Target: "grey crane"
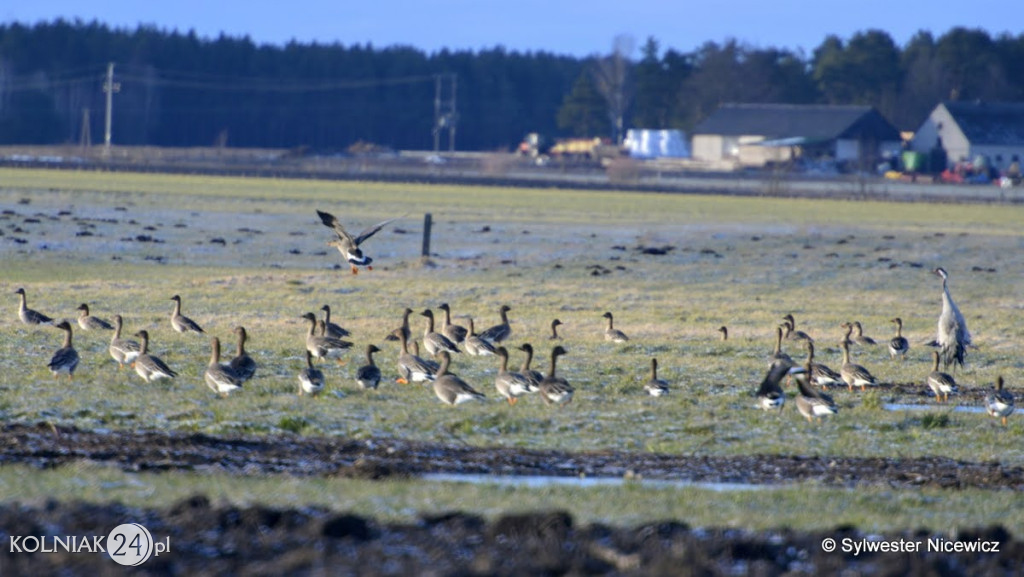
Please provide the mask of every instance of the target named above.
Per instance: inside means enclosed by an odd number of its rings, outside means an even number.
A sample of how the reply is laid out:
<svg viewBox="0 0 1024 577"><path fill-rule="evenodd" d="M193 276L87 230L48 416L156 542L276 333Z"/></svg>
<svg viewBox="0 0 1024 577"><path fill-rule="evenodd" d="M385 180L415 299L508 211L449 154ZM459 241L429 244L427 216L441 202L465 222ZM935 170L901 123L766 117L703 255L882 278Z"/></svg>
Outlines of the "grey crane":
<svg viewBox="0 0 1024 577"><path fill-rule="evenodd" d="M932 272L942 278L943 295L942 300L942 311L938 320L936 342L943 360L944 368L948 368L952 365L957 364L963 367L966 348L971 344L971 336L967 328L966 321L951 296L948 286L948 274L943 268L939 267Z"/></svg>

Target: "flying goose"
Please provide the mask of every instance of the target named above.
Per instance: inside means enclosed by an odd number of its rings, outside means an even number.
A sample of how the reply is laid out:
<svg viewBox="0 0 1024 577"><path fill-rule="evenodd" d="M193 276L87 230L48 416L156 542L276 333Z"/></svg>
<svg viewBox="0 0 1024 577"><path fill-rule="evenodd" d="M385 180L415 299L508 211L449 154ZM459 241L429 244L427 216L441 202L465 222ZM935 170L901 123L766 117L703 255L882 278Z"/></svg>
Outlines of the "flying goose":
<svg viewBox="0 0 1024 577"><path fill-rule="evenodd" d="M507 313L512 309L507 305L502 305L499 310L499 314L502 322L499 324L491 327L480 333L479 337L493 345L501 342L505 340L510 336L512 331L508 320Z"/></svg>
<svg viewBox="0 0 1024 577"><path fill-rule="evenodd" d="M317 324L316 316L312 312L308 312L301 316L310 323L306 338L306 348L311 352L314 357L320 359L340 356L341 352L351 347L353 343L339 339L316 334Z"/></svg>
<svg viewBox="0 0 1024 577"><path fill-rule="evenodd" d="M229 361L229 366L239 378L243 382L252 379L257 369L257 365L253 358L245 351L245 344L247 340L247 331L243 326L237 326L233 332L238 336L236 355Z"/></svg>
<svg viewBox="0 0 1024 577"><path fill-rule="evenodd" d="M93 330L111 330L114 328L112 324L105 320L95 316L91 316L89 306L83 302L76 310L80 312L77 318L77 324L84 330L90 331Z"/></svg>
<svg viewBox="0 0 1024 577"><path fill-rule="evenodd" d="M603 334L606 341L618 343L627 342L629 339L626 334L619 330L614 328L613 323L613 316L611 312L605 312L601 317L607 319L607 327Z"/></svg>
<svg viewBox="0 0 1024 577"><path fill-rule="evenodd" d="M495 350L500 359L500 365L499 370L495 378L495 386L499 394L507 400L509 405L513 405L517 402L518 397L537 391L537 385L532 382L528 377L518 372L512 372L508 370L508 362L509 354L507 349L501 345Z"/></svg>
<svg viewBox="0 0 1024 577"><path fill-rule="evenodd" d="M49 369L56 378L63 374L67 374L69 382L72 380L73 374L79 363L80 358L78 352L72 347L72 329L69 321L63 321L55 326L64 332L63 346L55 352L48 364Z"/></svg>
<svg viewBox="0 0 1024 577"><path fill-rule="evenodd" d="M904 361L909 348L909 342L902 334L903 322L901 318L892 318L890 322L895 323L897 327L897 335L892 338L888 344L889 355L892 360L898 356Z"/></svg>
<svg viewBox="0 0 1024 577"><path fill-rule="evenodd" d="M451 353L457 353L461 352L455 343L442 334L434 331L434 318L433 313L430 309L426 309L419 314L427 318L427 323L424 331L423 342L424 346L429 354L436 357L441 350Z"/></svg>
<svg viewBox="0 0 1024 577"><path fill-rule="evenodd" d="M567 353L566 349L559 345L553 348L551 355L548 375L539 383L539 391L542 398L546 404L553 404L564 405L571 402L574 394L574 388L563 378L556 376L556 365L558 357Z"/></svg>
<svg viewBox="0 0 1024 577"><path fill-rule="evenodd" d="M358 266L365 266L372 271L372 258L363 254L360 245L383 228L387 224L400 217L386 220L364 230L354 237L349 234L337 218L329 213L317 210L317 214L325 226L333 229L337 238L328 242L328 246L335 246L351 267L352 274L358 274Z"/></svg>
<svg viewBox="0 0 1024 577"><path fill-rule="evenodd" d="M468 320L469 324L469 333L463 343L466 352L474 356L479 356L492 355L496 354L495 347L489 342L485 340L475 333L474 321L471 316Z"/></svg>
<svg viewBox="0 0 1024 577"><path fill-rule="evenodd" d="M442 349L439 353L441 360L433 382L433 389L437 397L443 402L449 405L454 406L468 401L484 399L485 395L477 391L458 376L447 372L450 364L451 358L449 352Z"/></svg>
<svg viewBox="0 0 1024 577"><path fill-rule="evenodd" d="M175 302L172 314L170 318L173 330L179 333L187 333L191 332L199 334L205 332L195 321L181 314L181 296L175 295L169 299Z"/></svg>
<svg viewBox="0 0 1024 577"><path fill-rule="evenodd" d="M298 381L299 383L298 392L299 397L307 394L314 396L318 395L324 387L325 380L323 372L319 369L314 367L312 361L312 354L309 350L305 350L306 367L301 370L298 375Z"/></svg>
<svg viewBox="0 0 1024 577"><path fill-rule="evenodd" d="M220 363L220 340L216 337L211 337L211 357L207 367L204 372L204 380L208 387L220 396L225 398L231 393L241 389L242 385L242 379L228 366Z"/></svg>
<svg viewBox="0 0 1024 577"><path fill-rule="evenodd" d="M942 279L942 310L938 321L936 341L941 353L944 365L947 369L952 365L959 365L962 369L967 347L973 343L964 318L951 296L948 287L948 274L943 268L939 267L932 272Z"/></svg>
<svg viewBox="0 0 1024 577"><path fill-rule="evenodd" d="M118 370L121 370L125 364L133 364L135 360L139 355L141 350L139 343L133 340L121 338L123 320L120 314L115 314L113 318L114 333L112 336L108 350L109 354L119 365Z"/></svg>
<svg viewBox="0 0 1024 577"><path fill-rule="evenodd" d="M325 336L327 336L340 339L351 335L351 333L346 329L332 322L331 321L331 309L329 305L325 304L319 309L324 312Z"/></svg>
<svg viewBox="0 0 1024 577"><path fill-rule="evenodd" d="M457 345L462 343L468 334L468 330L463 326L452 323L451 319L450 306L446 303L442 303L439 307L445 314L441 323L441 333L451 341Z"/></svg>
<svg viewBox="0 0 1024 577"><path fill-rule="evenodd" d="M849 341L843 340L840 344L843 350L843 362L840 371L843 380L851 391L855 386L859 386L863 392L867 385L874 386L878 384L876 379L867 369L860 365L850 362Z"/></svg>
<svg viewBox="0 0 1024 577"><path fill-rule="evenodd" d="M148 353L149 333L145 330L141 330L133 335L140 339L140 351L134 362L134 367L138 375L143 378L146 382L150 382L161 379L171 379L178 376L176 372L172 370L159 358Z"/></svg>
<svg viewBox="0 0 1024 577"><path fill-rule="evenodd" d="M401 343L401 353L398 359L398 367L400 376L396 382L406 384L410 382L422 382L435 379L435 375L440 366L423 359L417 355L409 352L407 336L400 329L396 329L394 333Z"/></svg>
<svg viewBox="0 0 1024 577"><path fill-rule="evenodd" d="M563 324L560 320L556 318L556 319L552 320L550 327L551 327L551 335L549 336L549 340L561 340L561 336L557 333L557 327Z"/></svg>
<svg viewBox="0 0 1024 577"><path fill-rule="evenodd" d="M995 418L1000 418L1004 427L1007 423L1007 417L1013 413L1015 408L1013 394L1008 391L1004 390L1004 381L1002 376L998 376L996 381L995 390L989 393L986 398L986 410L989 415Z"/></svg>
<svg viewBox="0 0 1024 577"><path fill-rule="evenodd" d="M758 401L758 406L764 410L781 410L785 402L785 395L780 385L782 378L795 372L799 372L797 367L776 360L770 367L768 372L762 381L756 394Z"/></svg>
<svg viewBox="0 0 1024 577"><path fill-rule="evenodd" d="M527 377L535 386L539 387L540 382L544 379L544 375L539 372L530 368L534 353L534 350L531 344L527 343L523 343L517 348L527 354L526 355L519 371L519 373Z"/></svg>
<svg viewBox="0 0 1024 577"><path fill-rule="evenodd" d="M366 364L358 368L356 374L356 381L362 389L377 389L381 378L381 371L376 365L373 358L373 354L381 350L371 343L366 349Z"/></svg>
<svg viewBox="0 0 1024 577"><path fill-rule="evenodd" d="M669 392L669 385L666 380L658 378L657 372L658 368L658 362L656 358L651 358L651 364L650 379L644 384L644 390L650 395L656 397L663 396Z"/></svg>
<svg viewBox="0 0 1024 577"><path fill-rule="evenodd" d="M927 383L935 395L937 402L943 402L947 401L950 394L960 391L953 377L946 373L939 371L940 353L937 351L933 351L933 371L927 376Z"/></svg>
<svg viewBox="0 0 1024 577"><path fill-rule="evenodd" d="M20 295L19 316L20 320L25 324L30 325L36 325L45 324L54 325L54 320L50 317L37 311L27 307L26 294L24 288L18 288L14 293Z"/></svg>

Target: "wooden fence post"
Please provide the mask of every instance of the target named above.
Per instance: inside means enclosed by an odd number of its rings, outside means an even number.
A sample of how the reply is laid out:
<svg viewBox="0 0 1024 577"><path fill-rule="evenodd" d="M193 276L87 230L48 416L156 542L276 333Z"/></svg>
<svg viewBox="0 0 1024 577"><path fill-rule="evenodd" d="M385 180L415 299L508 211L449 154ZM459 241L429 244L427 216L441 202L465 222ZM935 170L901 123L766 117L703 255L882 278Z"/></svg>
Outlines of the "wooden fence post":
<svg viewBox="0 0 1024 577"><path fill-rule="evenodd" d="M421 256L425 259L429 258L430 254L430 240L432 224L432 217L431 213L426 213L424 217L424 221L422 245Z"/></svg>

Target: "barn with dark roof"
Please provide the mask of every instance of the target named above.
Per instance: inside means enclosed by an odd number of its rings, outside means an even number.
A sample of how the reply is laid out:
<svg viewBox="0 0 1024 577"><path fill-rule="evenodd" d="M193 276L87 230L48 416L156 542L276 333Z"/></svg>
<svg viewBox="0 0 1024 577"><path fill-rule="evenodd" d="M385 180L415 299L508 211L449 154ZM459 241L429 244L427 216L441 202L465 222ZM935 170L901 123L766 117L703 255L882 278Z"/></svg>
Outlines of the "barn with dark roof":
<svg viewBox="0 0 1024 577"><path fill-rule="evenodd" d="M965 161L972 161L979 157L987 157L987 161L998 170L1003 171L1015 160L1024 160L1024 103L991 102L977 101L967 102L950 101L940 103L930 114L915 134L911 145L914 150L927 153L936 147L945 150L949 164Z"/></svg>
<svg viewBox="0 0 1024 577"><path fill-rule="evenodd" d="M823 158L858 167L873 167L875 162L884 156L898 153L901 145L900 132L874 108L867 106L800 105L785 104L725 104L693 129L692 152L694 158L711 162L731 159L742 166L762 166L771 162L785 162L797 157Z"/></svg>

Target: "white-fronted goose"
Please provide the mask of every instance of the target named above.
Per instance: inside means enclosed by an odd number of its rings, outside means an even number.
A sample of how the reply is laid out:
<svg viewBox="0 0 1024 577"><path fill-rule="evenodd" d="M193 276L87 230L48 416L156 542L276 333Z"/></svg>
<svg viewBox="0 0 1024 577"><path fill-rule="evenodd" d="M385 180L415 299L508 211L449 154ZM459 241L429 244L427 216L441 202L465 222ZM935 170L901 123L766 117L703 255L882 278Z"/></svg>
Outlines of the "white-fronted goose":
<svg viewBox="0 0 1024 577"><path fill-rule="evenodd" d="M511 336L512 330L506 314L512 309L507 305L502 305L499 310L499 314L502 322L499 324L491 327L480 333L479 337L493 345L501 342L507 339Z"/></svg>
<svg viewBox="0 0 1024 577"><path fill-rule="evenodd" d="M629 339L627 335L620 330L614 328L613 323L613 316L611 312L605 312L601 317L607 319L607 327L603 334L606 341L620 343L627 342Z"/></svg>
<svg viewBox="0 0 1024 577"><path fill-rule="evenodd" d="M342 339L351 335L351 333L346 329L332 322L331 321L331 309L329 305L325 304L319 309L324 312L324 316L325 336Z"/></svg>
<svg viewBox="0 0 1024 577"><path fill-rule="evenodd" d="M446 303L442 303L438 308L445 313L441 323L441 334L457 345L462 343L468 334L468 330L463 326L452 323L451 318L450 306Z"/></svg>
<svg viewBox="0 0 1024 577"><path fill-rule="evenodd" d="M876 340L870 337L863 335L863 329L860 321L855 321L851 324L856 330L856 334L851 340L856 344L866 346L872 346L877 344Z"/></svg>
<svg viewBox="0 0 1024 577"><path fill-rule="evenodd" d="M995 390L989 393L986 398L986 410L989 415L995 418L1000 418L1003 426L1007 426L1007 417L1013 413L1015 408L1015 402L1013 394L1008 391L1004 390L1004 381L1002 376L998 376L995 385Z"/></svg>
<svg viewBox="0 0 1024 577"><path fill-rule="evenodd" d="M229 361L229 366L242 382L252 379L257 369L257 364L253 358L246 352L245 346L247 339L247 332L244 327L239 326L234 329L234 332L237 336L237 342L236 355Z"/></svg>
<svg viewBox="0 0 1024 577"><path fill-rule="evenodd" d="M67 374L69 382L71 380L80 360L78 352L73 348L72 341L72 329L70 323L64 320L55 326L64 332L63 346L55 352L47 366L55 378L63 374Z"/></svg>
<svg viewBox="0 0 1024 577"><path fill-rule="evenodd" d="M174 307L170 318L173 330L179 333L192 333L201 334L205 332L195 321L181 314L181 296L175 295L169 299L175 302Z"/></svg>
<svg viewBox="0 0 1024 577"><path fill-rule="evenodd" d="M539 385L539 393L546 404L551 404L564 405L571 402L574 394L574 389L567 380L556 375L556 366L558 357L567 354L566 349L559 345L553 348L550 359L549 372L541 381Z"/></svg>
<svg viewBox="0 0 1024 577"><path fill-rule="evenodd" d="M796 399L797 410L810 422L828 416L837 414L839 409L831 396L811 387L809 383L809 367L805 366L804 371L795 375L793 379L797 382L798 392Z"/></svg>
<svg viewBox="0 0 1024 577"><path fill-rule="evenodd" d="M24 324L31 325L37 325L44 324L53 325L54 321L52 318L35 310L28 308L26 294L24 288L18 288L14 293L20 295L19 314L19 318Z"/></svg>
<svg viewBox="0 0 1024 577"><path fill-rule="evenodd" d="M486 398L484 394L477 391L467 383L456 375L448 373L451 357L447 350L439 350L440 364L433 383L433 389L437 397L446 404L453 406L473 400L480 400Z"/></svg>
<svg viewBox="0 0 1024 577"><path fill-rule="evenodd" d="M773 353L769 359L769 366L773 365L779 362L788 363L791 367L795 364L790 356L782 351L783 329L782 325L776 328L776 339Z"/></svg>
<svg viewBox="0 0 1024 577"><path fill-rule="evenodd" d="M669 392L669 385L666 380L658 378L658 362L656 358L652 358L650 365L650 379L644 384L644 389L649 395L657 397L665 395Z"/></svg>
<svg viewBox="0 0 1024 577"><path fill-rule="evenodd" d="M312 354L315 358L324 359L329 357L338 358L342 353L353 345L351 342L316 334L317 322L318 320L312 312L308 312L301 316L309 322L309 327L306 338L306 347Z"/></svg>
<svg viewBox="0 0 1024 577"><path fill-rule="evenodd" d="M140 339L140 351L134 363L134 367L138 375L143 378L146 382L150 382L161 379L171 379L178 376L176 372L172 370L158 357L148 354L149 336L147 330L141 330L133 335Z"/></svg>
<svg viewBox="0 0 1024 577"><path fill-rule="evenodd" d="M805 332L801 330L797 330L794 316L791 314L787 314L783 318L786 329L785 339L789 340L808 341L813 342L813 339Z"/></svg>
<svg viewBox="0 0 1024 577"><path fill-rule="evenodd" d="M419 313L427 319L427 323L423 335L423 340L424 346L429 354L436 357L440 351L446 351L450 353L457 353L461 352L455 343L442 334L434 331L434 317L431 309L427 309Z"/></svg>
<svg viewBox="0 0 1024 577"><path fill-rule="evenodd" d="M943 402L947 401L950 394L960 391L952 376L939 370L940 354L938 351L933 351L933 371L927 376L927 383L935 395L937 402Z"/></svg>
<svg viewBox="0 0 1024 577"><path fill-rule="evenodd" d="M551 327L551 335L549 336L549 340L561 340L561 336L557 333L557 327L563 324L560 320L556 318L556 319L552 320L550 327Z"/></svg>
<svg viewBox="0 0 1024 577"><path fill-rule="evenodd" d="M411 339L411 332L409 324L409 317L414 311L410 308L406 308L403 313L403 321L401 326L398 330L402 332L407 340ZM396 331L391 331L384 339L388 341L398 341L399 339Z"/></svg>
<svg viewBox="0 0 1024 577"><path fill-rule="evenodd" d="M526 354L526 355L520 368L519 373L527 377L535 386L539 387L540 382L544 379L544 375L538 371L531 369L531 364L534 354L534 350L531 344L527 343L522 343L518 349Z"/></svg>
<svg viewBox="0 0 1024 577"><path fill-rule="evenodd" d="M209 388L221 397L225 398L231 393L241 389L242 385L242 379L228 366L220 363L220 340L216 337L211 337L211 357L207 367L204 372L204 381Z"/></svg>
<svg viewBox="0 0 1024 577"><path fill-rule="evenodd" d="M868 385L873 386L877 386L877 380L867 369L860 365L852 363L850 359L849 345L849 341L844 339L840 344L843 350L843 362L840 371L843 380L851 391L858 385L863 392Z"/></svg>
<svg viewBox="0 0 1024 577"><path fill-rule="evenodd" d="M943 268L939 267L932 272L942 279L942 310L938 322L936 341L941 353L944 365L947 369L952 365L963 367L967 347L973 343L964 318L951 296L948 286L948 274Z"/></svg>
<svg viewBox="0 0 1024 577"><path fill-rule="evenodd" d="M377 389L381 379L381 371L376 365L373 358L373 354L381 350L371 343L366 350L366 364L358 368L356 374L356 381L362 389Z"/></svg>
<svg viewBox="0 0 1024 577"><path fill-rule="evenodd" d="M808 352L810 371L809 379L810 383L824 389L833 386L840 386L846 384L841 375L826 365L820 363L814 362L814 343L807 340L806 345Z"/></svg>
<svg viewBox="0 0 1024 577"><path fill-rule="evenodd" d="M721 339L722 341L726 341L728 340L729 332L727 327L725 326L720 326L717 330L717 332L721 333Z"/></svg>
<svg viewBox="0 0 1024 577"><path fill-rule="evenodd" d="M113 318L114 333L112 336L108 351L110 355L119 365L118 371L126 364L132 364L138 356L141 350L140 344L133 340L121 338L123 320L120 314L116 314Z"/></svg>
<svg viewBox="0 0 1024 577"><path fill-rule="evenodd" d="M329 213L317 210L318 215L325 226L333 229L337 238L328 242L328 246L335 246L351 267L352 274L358 274L358 266L365 266L372 271L372 258L363 254L360 245L396 218L386 220L364 230L354 237L349 234L337 218Z"/></svg>
<svg viewBox="0 0 1024 577"><path fill-rule="evenodd" d="M466 352L474 356L479 356L492 355L496 354L495 347L489 342L483 339L475 333L474 319L468 317L469 327L469 333L463 343Z"/></svg>
<svg viewBox="0 0 1024 577"><path fill-rule="evenodd" d="M325 382L324 373L319 369L313 366L311 351L305 350L306 367L302 369L298 375L298 381L299 383L298 392L299 397L305 394L312 396L316 396L323 390Z"/></svg>
<svg viewBox="0 0 1024 577"><path fill-rule="evenodd" d="M499 394L506 399L509 405L513 405L517 402L518 397L537 391L537 387L531 380L521 373L508 371L508 361L509 355L507 349L500 345L495 351L500 358L500 363L499 370L495 378L495 386Z"/></svg>
<svg viewBox="0 0 1024 577"><path fill-rule="evenodd" d="M903 322L901 318L892 318L890 322L895 323L897 327L897 334L888 342L888 349L892 360L898 356L903 360L906 358L906 354L909 350L909 342L902 334Z"/></svg>
<svg viewBox="0 0 1024 577"><path fill-rule="evenodd" d="M410 382L421 382L434 380L437 369L439 369L439 365L435 366L430 362L409 351L408 340L404 333L401 329L396 329L394 333L400 342L401 346L401 353L398 359L398 367L400 376L396 381L402 384L406 384Z"/></svg>
<svg viewBox="0 0 1024 577"><path fill-rule="evenodd" d="M90 331L95 330L113 330L113 326L110 322L98 317L92 316L88 305L83 303L76 309L79 313L77 320L77 324L84 330Z"/></svg>

